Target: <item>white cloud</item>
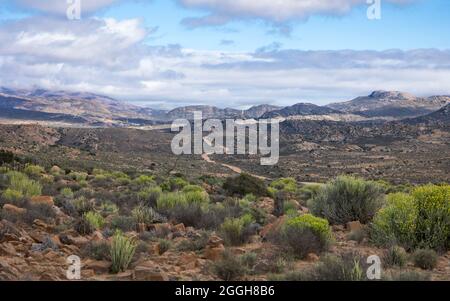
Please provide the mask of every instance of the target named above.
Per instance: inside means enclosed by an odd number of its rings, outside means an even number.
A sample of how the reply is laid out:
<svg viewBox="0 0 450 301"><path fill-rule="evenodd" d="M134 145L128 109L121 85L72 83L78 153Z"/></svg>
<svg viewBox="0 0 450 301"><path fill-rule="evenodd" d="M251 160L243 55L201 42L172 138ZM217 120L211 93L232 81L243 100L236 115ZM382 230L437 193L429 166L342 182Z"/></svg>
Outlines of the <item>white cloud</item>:
<svg viewBox="0 0 450 301"><path fill-rule="evenodd" d="M247 52L205 51L184 48L179 45L149 46L144 43L153 30L146 29L140 20L90 19L74 22L48 18L30 18L0 25L0 85L16 87L40 86L44 88L88 91L105 94L122 99L155 103L164 103L170 107L179 105L204 103L221 106L242 106L265 102L273 104L287 105L302 101L321 103L343 100L378 89L401 90L421 95L450 94L450 51L430 49L405 51L398 50L380 51L315 51L283 50L276 46L262 48L253 53Z"/></svg>
<svg viewBox="0 0 450 301"><path fill-rule="evenodd" d="M349 13L354 6L363 5L367 5L367 0L256 0L176 0L183 6L189 8L195 8L207 10L209 14L202 17L185 19L183 23L188 26L193 27L212 25L222 25L227 23L232 20L241 19L261 19L279 25L284 22L295 21L302 21L314 15L343 15ZM398 4L405 4L415 0L383 0L383 2Z"/></svg>
<svg viewBox="0 0 450 301"><path fill-rule="evenodd" d="M14 3L26 9L31 9L47 13L58 15L65 15L69 5L67 0L15 0ZM109 6L120 1L121 0L81 0L81 9L83 14L90 13Z"/></svg>

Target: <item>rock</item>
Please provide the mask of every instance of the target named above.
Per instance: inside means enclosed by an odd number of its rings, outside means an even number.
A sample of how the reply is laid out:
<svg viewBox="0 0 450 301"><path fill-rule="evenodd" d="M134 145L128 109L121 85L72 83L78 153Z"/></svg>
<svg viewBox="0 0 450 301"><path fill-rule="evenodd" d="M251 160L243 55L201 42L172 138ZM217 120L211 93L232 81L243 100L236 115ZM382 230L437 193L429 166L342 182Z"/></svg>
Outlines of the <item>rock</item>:
<svg viewBox="0 0 450 301"><path fill-rule="evenodd" d="M83 266L83 269L92 270L97 274L105 274L109 273L111 267L111 263L107 261L99 261L93 260L89 260L85 262Z"/></svg>
<svg viewBox="0 0 450 301"><path fill-rule="evenodd" d="M37 219L33 221L33 226L36 228L46 231L50 231L54 228L43 221L39 219Z"/></svg>
<svg viewBox="0 0 450 301"><path fill-rule="evenodd" d="M175 232L185 232L186 230L185 226L182 222L181 224L176 224L178 225L173 226L172 231Z"/></svg>
<svg viewBox="0 0 450 301"><path fill-rule="evenodd" d="M222 245L221 245L217 247L211 247L207 246L204 251L203 257L206 259L214 261L217 261L221 259L224 251L225 251L225 247Z"/></svg>
<svg viewBox="0 0 450 301"><path fill-rule="evenodd" d="M26 214L27 213L27 209L17 207L13 205L9 204L5 204L3 207L3 213L7 215L11 215L9 214L21 216Z"/></svg>
<svg viewBox="0 0 450 301"><path fill-rule="evenodd" d="M104 240L104 236L103 235L100 231L96 230L96 232L95 230L91 236L91 241L98 242L98 241L102 241Z"/></svg>
<svg viewBox="0 0 450 301"><path fill-rule="evenodd" d="M185 270L192 269L194 269L199 266L199 264L197 256L194 252L190 252L190 253L183 254L179 259L177 263L177 265L181 267Z"/></svg>
<svg viewBox="0 0 450 301"><path fill-rule="evenodd" d="M140 223L137 225L137 229L138 233L142 233L146 232L147 228L146 224L144 223Z"/></svg>
<svg viewBox="0 0 450 301"><path fill-rule="evenodd" d="M69 239L70 243L80 248L81 248L90 242L89 241L87 238L79 236L80 237L76 237L69 235L66 237Z"/></svg>
<svg viewBox="0 0 450 301"><path fill-rule="evenodd" d="M362 224L358 221L355 221L347 223L346 228L347 226L347 230L352 231L358 231L363 229L363 228Z"/></svg>
<svg viewBox="0 0 450 301"><path fill-rule="evenodd" d="M142 281L169 281L169 279L166 273L158 269L144 266L139 266L134 269L135 280Z"/></svg>
<svg viewBox="0 0 450 301"><path fill-rule="evenodd" d="M209 239L207 246L212 247L210 248L219 247L224 244L222 243L224 242L223 239L216 235L211 235L211 237Z"/></svg>
<svg viewBox="0 0 450 301"><path fill-rule="evenodd" d="M345 227L341 225L333 225L332 228L333 231L337 232L341 232L345 231Z"/></svg>
<svg viewBox="0 0 450 301"><path fill-rule="evenodd" d="M283 216L279 218L274 222L272 223L267 225L261 230L260 235L264 238L281 227L285 222L287 218L287 216Z"/></svg>
<svg viewBox="0 0 450 301"><path fill-rule="evenodd" d="M55 206L53 197L49 196L35 196L30 199L30 204L33 205L42 205Z"/></svg>
<svg viewBox="0 0 450 301"><path fill-rule="evenodd" d="M17 254L16 250L12 244L10 243L2 243L4 244L0 244L0 255L3 256L17 256Z"/></svg>
<svg viewBox="0 0 450 301"><path fill-rule="evenodd" d="M306 261L309 262L318 262L320 260L319 256L314 253L309 253L305 258Z"/></svg>

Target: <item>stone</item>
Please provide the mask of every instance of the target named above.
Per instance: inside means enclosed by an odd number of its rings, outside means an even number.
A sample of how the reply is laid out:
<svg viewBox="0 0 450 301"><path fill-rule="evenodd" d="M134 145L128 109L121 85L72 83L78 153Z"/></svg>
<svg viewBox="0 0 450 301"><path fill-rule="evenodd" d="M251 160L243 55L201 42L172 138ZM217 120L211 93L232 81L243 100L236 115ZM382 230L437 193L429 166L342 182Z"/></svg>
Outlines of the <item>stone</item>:
<svg viewBox="0 0 450 301"><path fill-rule="evenodd" d="M280 228L285 222L287 218L287 216L283 216L279 218L274 222L265 226L261 231L260 234L262 237L266 237L266 236Z"/></svg>
<svg viewBox="0 0 450 301"><path fill-rule="evenodd" d="M134 269L135 280L142 281L169 281L169 278L166 273L156 268L154 268L143 266L139 266Z"/></svg>
<svg viewBox="0 0 450 301"><path fill-rule="evenodd" d="M352 231L358 231L363 229L363 228L362 224L358 221L355 221L347 223L346 228L347 226L347 230Z"/></svg>
<svg viewBox="0 0 450 301"><path fill-rule="evenodd" d="M97 274L105 274L109 273L111 267L111 263L107 261L99 261L93 260L89 260L85 262L83 266L83 269L92 270Z"/></svg>
<svg viewBox="0 0 450 301"><path fill-rule="evenodd" d="M96 232L95 230L91 236L91 241L98 242L98 241L102 241L104 240L104 236L103 235L100 231L96 230Z"/></svg>
<svg viewBox="0 0 450 301"><path fill-rule="evenodd" d="M80 237L76 237L69 235L68 236L69 241L70 239L71 244L72 244L80 248L81 248L90 242L89 241L87 238L79 236Z"/></svg>
<svg viewBox="0 0 450 301"><path fill-rule="evenodd" d="M27 209L21 208L18 207L10 204L5 204L3 207L3 213L7 215L9 214L16 215L20 215L18 216L24 215L27 213Z"/></svg>
<svg viewBox="0 0 450 301"><path fill-rule="evenodd" d="M138 233L142 233L146 232L147 228L146 224L144 223L139 223L137 226Z"/></svg>
<svg viewBox="0 0 450 301"><path fill-rule="evenodd" d="M35 196L30 199L30 204L33 205L45 205L52 206L53 208L54 204L55 206L53 197L49 196Z"/></svg>
<svg viewBox="0 0 450 301"><path fill-rule="evenodd" d="M305 258L306 261L309 262L318 262L320 259L318 255L314 253L309 253Z"/></svg>
<svg viewBox="0 0 450 301"><path fill-rule="evenodd" d="M172 231L175 232L185 232L186 230L185 225L183 223L179 223L181 224L178 224L174 226L173 225Z"/></svg>
<svg viewBox="0 0 450 301"><path fill-rule="evenodd" d="M203 257L206 259L214 261L217 261L221 259L224 251L225 251L225 247L222 245L221 245L217 247L209 247L207 246L204 251Z"/></svg>
<svg viewBox="0 0 450 301"><path fill-rule="evenodd" d="M222 243L224 242L223 239L216 235L211 235L211 237L210 237L207 245L210 247L219 247L224 244Z"/></svg>
<svg viewBox="0 0 450 301"><path fill-rule="evenodd" d="M16 250L12 244L10 243L2 243L4 244L0 244L0 255L3 256L17 256L17 254Z"/></svg>

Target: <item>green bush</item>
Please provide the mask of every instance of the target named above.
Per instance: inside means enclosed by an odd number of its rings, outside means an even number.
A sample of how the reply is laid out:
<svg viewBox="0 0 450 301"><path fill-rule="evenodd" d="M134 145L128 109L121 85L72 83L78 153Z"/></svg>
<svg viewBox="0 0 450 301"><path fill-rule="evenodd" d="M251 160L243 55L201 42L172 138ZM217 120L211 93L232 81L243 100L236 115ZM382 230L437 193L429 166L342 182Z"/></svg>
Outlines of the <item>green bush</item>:
<svg viewBox="0 0 450 301"><path fill-rule="evenodd" d="M86 213L91 211L94 210L94 203L90 200L88 200L84 197L82 196L72 201L72 203L75 209L78 213L81 216Z"/></svg>
<svg viewBox="0 0 450 301"><path fill-rule="evenodd" d="M415 233L417 214L412 196L402 193L398 193L394 194L390 194L387 199L387 205L378 212L373 221L370 234L372 242L379 246L388 246L393 244L397 244L407 249L412 249L416 244L416 238Z"/></svg>
<svg viewBox="0 0 450 301"><path fill-rule="evenodd" d="M232 177L227 178L223 186L227 193L231 195L235 195L244 196L248 194L252 194L256 196L267 196L268 192L267 188L263 180L259 179L248 174L243 173L238 176Z"/></svg>
<svg viewBox="0 0 450 301"><path fill-rule="evenodd" d="M281 229L281 233L277 234L278 238L276 240L280 246L299 258L303 258L310 253L314 253L319 254L328 249L332 241L332 233L328 221L309 214L305 215L289 218Z"/></svg>
<svg viewBox="0 0 450 301"><path fill-rule="evenodd" d="M112 273L117 273L126 271L133 258L134 254L136 250L137 244L134 240L125 236L119 231L117 231L112 240L111 244L111 248L110 255L112 264L111 269Z"/></svg>
<svg viewBox="0 0 450 301"><path fill-rule="evenodd" d="M220 229L220 234L224 240L225 244L235 246L241 245L246 242L251 234L247 229L248 226L253 223L253 218L249 215L244 215L243 217L237 218L227 218L221 226Z"/></svg>
<svg viewBox="0 0 450 301"><path fill-rule="evenodd" d="M143 187L146 186L155 186L156 184L154 178L154 176L142 175L132 180L133 184Z"/></svg>
<svg viewBox="0 0 450 301"><path fill-rule="evenodd" d="M138 194L138 196L139 200L148 206L152 207L156 205L157 201L161 195L162 193L162 189L158 186L154 186L152 187L148 187L141 190Z"/></svg>
<svg viewBox="0 0 450 301"><path fill-rule="evenodd" d="M27 164L25 168L24 169L24 173L28 175L29 176L36 176L36 177L41 175L45 173L45 169L42 167L37 165Z"/></svg>
<svg viewBox="0 0 450 301"><path fill-rule="evenodd" d="M184 187L189 185L189 183L184 179L180 177L172 177L168 179L163 183L161 185L162 190L167 192L171 192L183 189Z"/></svg>
<svg viewBox="0 0 450 301"><path fill-rule="evenodd" d="M9 181L9 189L22 193L23 197L30 197L37 196L41 195L42 191L42 186L38 182L29 179L26 175L19 172L13 171L7 173Z"/></svg>
<svg viewBox="0 0 450 301"><path fill-rule="evenodd" d="M99 210L99 211L103 217L107 217L111 215L116 215L119 213L119 209L117 205L111 202L104 202L100 205Z"/></svg>
<svg viewBox="0 0 450 301"><path fill-rule="evenodd" d="M318 184L307 184L300 188L297 193L299 198L302 205L306 206L308 202L312 199L317 196L318 193L322 187L322 185Z"/></svg>
<svg viewBox="0 0 450 301"><path fill-rule="evenodd" d="M213 269L214 271L220 279L227 281L231 281L235 280L244 275L245 269L241 262L240 258L237 256L235 256L231 251L227 250L223 253L222 259L213 264Z"/></svg>
<svg viewBox="0 0 450 301"><path fill-rule="evenodd" d="M114 216L111 221L111 228L114 230L120 230L125 232L134 231L136 227L136 223L134 218L129 216Z"/></svg>
<svg viewBox="0 0 450 301"><path fill-rule="evenodd" d="M391 246L386 252L383 259L383 263L384 263L386 267L404 267L407 263L408 259L408 255L405 250L404 248L397 246Z"/></svg>
<svg viewBox="0 0 450 301"><path fill-rule="evenodd" d="M9 188L3 192L2 197L7 201L12 203L16 203L23 199L24 196L23 195L21 192L13 190Z"/></svg>
<svg viewBox="0 0 450 301"><path fill-rule="evenodd" d="M360 256L352 253L348 253L340 256L330 255L326 255L321 258L319 263L309 269L298 272L291 272L284 276L281 280L290 281L362 281L366 280L366 267L363 258Z"/></svg>
<svg viewBox="0 0 450 301"><path fill-rule="evenodd" d="M298 186L297 188L297 183L295 179L293 178L282 178L272 182L270 185L270 187L275 189L279 191L284 191L290 193L296 193Z"/></svg>
<svg viewBox="0 0 450 301"><path fill-rule="evenodd" d="M83 254L88 257L97 260L110 260L110 253L111 251L109 243L108 243L104 241L101 241L97 242L89 242L83 249Z"/></svg>
<svg viewBox="0 0 450 301"><path fill-rule="evenodd" d="M86 181L88 177L88 174L84 172L72 172L67 176L71 179L77 181L77 182Z"/></svg>
<svg viewBox="0 0 450 301"><path fill-rule="evenodd" d="M158 247L159 245L158 251L159 249L159 255L162 255L168 251L171 247L171 242L169 240L165 239L160 239L159 242Z"/></svg>
<svg viewBox="0 0 450 301"><path fill-rule="evenodd" d="M83 216L84 219L87 220L90 225L91 225L93 229L102 229L105 224L105 220L104 219L100 214L96 212L91 211L86 213Z"/></svg>
<svg viewBox="0 0 450 301"><path fill-rule="evenodd" d="M429 249L419 249L414 252L412 257L414 262L415 266L425 270L433 270L437 265L438 261L438 257L437 253L433 250Z"/></svg>
<svg viewBox="0 0 450 301"><path fill-rule="evenodd" d="M66 187L62 189L61 189L60 193L64 198L71 199L74 197L74 194L71 188L67 187Z"/></svg>
<svg viewBox="0 0 450 301"><path fill-rule="evenodd" d="M90 222L89 222L84 216L79 219L76 222L74 226L74 229L81 235L88 235L92 234L94 230L95 230Z"/></svg>
<svg viewBox="0 0 450 301"><path fill-rule="evenodd" d="M141 204L133 209L131 214L136 224L151 224L154 220L154 218L156 214L152 208L145 206Z"/></svg>
<svg viewBox="0 0 450 301"><path fill-rule="evenodd" d="M427 185L421 187L415 188L410 195L398 193L389 196L387 206L380 210L374 219L371 229L371 240L377 245L384 246L394 242L408 249L421 248L428 248L440 251L448 250L450 246L450 185L444 185L440 186L432 185Z"/></svg>
<svg viewBox="0 0 450 301"><path fill-rule="evenodd" d="M183 207L187 205L187 201L184 193L178 192L172 192L168 193L163 193L157 201L157 209L165 211L166 210L170 210L177 206L179 206Z"/></svg>
<svg viewBox="0 0 450 301"><path fill-rule="evenodd" d="M357 178L345 176L342 176L337 178L321 188L316 196L309 201L309 206L313 214L327 219L332 224L344 224L353 221L359 221L362 223L366 223L370 222L375 214L382 206L384 202L384 196L383 189L380 185L373 182Z"/></svg>

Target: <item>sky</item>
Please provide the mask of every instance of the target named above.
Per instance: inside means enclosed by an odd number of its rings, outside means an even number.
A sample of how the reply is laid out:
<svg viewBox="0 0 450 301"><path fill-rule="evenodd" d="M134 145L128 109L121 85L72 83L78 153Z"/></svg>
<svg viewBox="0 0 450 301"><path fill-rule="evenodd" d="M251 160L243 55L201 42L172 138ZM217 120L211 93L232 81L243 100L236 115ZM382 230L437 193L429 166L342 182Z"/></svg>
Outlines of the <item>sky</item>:
<svg viewBox="0 0 450 301"><path fill-rule="evenodd" d="M321 105L369 94L375 90L398 90L422 96L450 94L450 0L183 0L1 0L0 8L0 86L16 88L43 88L53 90L86 91L110 96L139 105L170 109L178 106L203 104L225 107L245 108L259 104L291 105L300 102L308 102ZM376 12L380 18L367 17Z"/></svg>

